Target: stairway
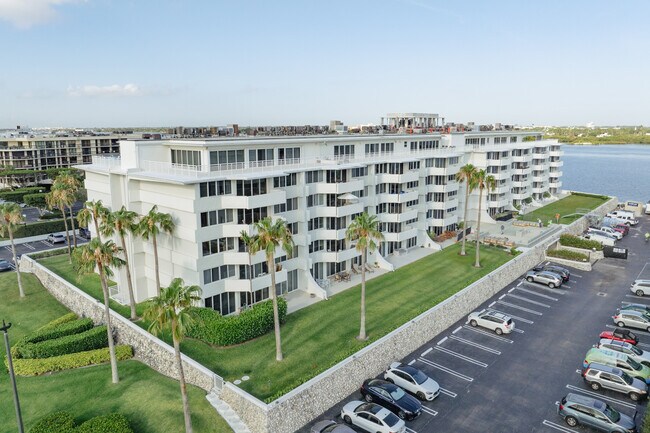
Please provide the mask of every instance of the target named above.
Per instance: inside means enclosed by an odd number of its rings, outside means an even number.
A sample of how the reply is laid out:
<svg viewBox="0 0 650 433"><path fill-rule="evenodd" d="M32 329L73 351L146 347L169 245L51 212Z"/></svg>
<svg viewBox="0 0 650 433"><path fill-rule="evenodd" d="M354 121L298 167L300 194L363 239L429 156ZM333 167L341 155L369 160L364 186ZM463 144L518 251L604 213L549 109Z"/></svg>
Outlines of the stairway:
<svg viewBox="0 0 650 433"><path fill-rule="evenodd" d="M244 423L233 409L225 402L220 399L216 390L213 390L205 396L207 400L211 404L230 426L233 429L234 433L251 433L248 427Z"/></svg>

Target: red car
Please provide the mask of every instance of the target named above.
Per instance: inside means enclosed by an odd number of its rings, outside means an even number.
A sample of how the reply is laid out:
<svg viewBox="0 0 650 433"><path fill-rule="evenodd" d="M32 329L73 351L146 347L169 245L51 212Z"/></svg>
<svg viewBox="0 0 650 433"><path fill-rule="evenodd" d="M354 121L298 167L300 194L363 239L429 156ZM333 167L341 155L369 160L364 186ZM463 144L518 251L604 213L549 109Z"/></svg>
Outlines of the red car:
<svg viewBox="0 0 650 433"><path fill-rule="evenodd" d="M618 341L622 341L634 345L638 345L638 339L637 335L627 329L621 328L617 328L612 331L603 331L600 335L600 339L610 339Z"/></svg>
<svg viewBox="0 0 650 433"><path fill-rule="evenodd" d="M629 232L629 226L625 224L618 224L610 227L612 228L612 229L623 234L624 236L628 234Z"/></svg>

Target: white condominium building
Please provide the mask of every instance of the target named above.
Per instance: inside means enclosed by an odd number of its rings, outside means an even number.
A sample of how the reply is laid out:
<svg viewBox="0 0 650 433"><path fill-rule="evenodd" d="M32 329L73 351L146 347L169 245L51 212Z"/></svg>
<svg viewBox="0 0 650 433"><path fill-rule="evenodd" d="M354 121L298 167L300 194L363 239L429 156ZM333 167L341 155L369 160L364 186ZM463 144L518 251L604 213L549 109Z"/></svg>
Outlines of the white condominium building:
<svg viewBox="0 0 650 433"><path fill-rule="evenodd" d="M485 198L487 213L493 215L529 197L534 198L557 192L560 186L558 166L560 153L557 141L542 140L538 133L504 131L455 133L447 134L425 131L419 133L320 135L281 137L234 137L193 140L121 140L119 158L93 157L92 164L77 167L86 171L86 186L89 200L101 200L114 211L123 206L144 215L154 205L173 216L177 227L172 236L163 234L158 238L161 284L165 287L175 276L202 287L205 305L226 314L235 313L242 307L268 298L271 281L263 252L250 257L239 239L241 231L253 234L253 223L267 216L284 217L293 235L295 248L291 257L278 252L276 277L278 294L301 289L323 298L328 294L319 284L333 275L360 265L360 253L345 238L346 227L361 212L377 215L385 240L369 261L382 263L385 256L407 249L431 244L429 234L455 229L462 216L463 189L454 178L462 165L471 162L499 176L499 189ZM139 302L155 294L153 251L150 241L134 238L127 244ZM125 270L117 270L118 298L127 299Z"/></svg>

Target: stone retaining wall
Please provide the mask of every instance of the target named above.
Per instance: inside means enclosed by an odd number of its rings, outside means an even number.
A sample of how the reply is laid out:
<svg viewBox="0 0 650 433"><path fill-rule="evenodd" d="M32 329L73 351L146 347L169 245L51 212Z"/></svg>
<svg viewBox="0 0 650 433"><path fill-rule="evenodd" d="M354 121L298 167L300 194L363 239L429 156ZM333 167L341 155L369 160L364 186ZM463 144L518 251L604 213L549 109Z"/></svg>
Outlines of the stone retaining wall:
<svg viewBox="0 0 650 433"><path fill-rule="evenodd" d="M119 344L127 344L132 346L136 358L162 374L171 378L178 379L175 357L173 348L161 340L155 337L119 314L111 310L111 322ZM104 304L98 301L54 273L27 255L23 255L20 261L20 271L34 274L48 291L61 303L78 315L91 318L96 325L105 324L105 315ZM185 355L182 355L185 376L187 383L195 385L209 392L215 387L220 388L222 384L221 378L205 367Z"/></svg>

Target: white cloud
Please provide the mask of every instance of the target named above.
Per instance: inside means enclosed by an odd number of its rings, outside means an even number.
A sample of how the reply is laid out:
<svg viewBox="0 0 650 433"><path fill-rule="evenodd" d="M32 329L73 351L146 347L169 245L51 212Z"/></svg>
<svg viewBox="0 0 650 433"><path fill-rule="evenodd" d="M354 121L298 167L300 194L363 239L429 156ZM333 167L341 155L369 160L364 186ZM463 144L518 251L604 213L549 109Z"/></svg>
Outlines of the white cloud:
<svg viewBox="0 0 650 433"><path fill-rule="evenodd" d="M114 84L112 85L104 86L88 85L72 87L72 86L68 87L67 92L68 96L81 97L90 97L113 96L138 96L143 94L141 90L136 84L128 84L122 85Z"/></svg>
<svg viewBox="0 0 650 433"><path fill-rule="evenodd" d="M0 0L0 20L4 20L11 23L16 27L25 29L40 24L50 21L57 16L56 7L64 4L75 3L79 3L86 0Z"/></svg>

